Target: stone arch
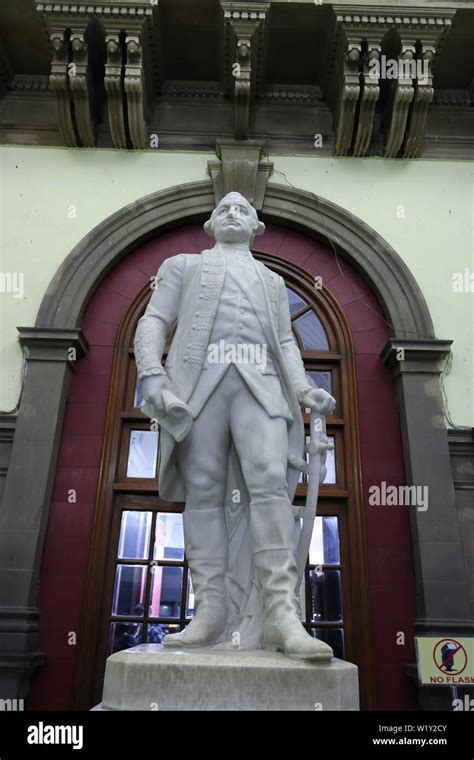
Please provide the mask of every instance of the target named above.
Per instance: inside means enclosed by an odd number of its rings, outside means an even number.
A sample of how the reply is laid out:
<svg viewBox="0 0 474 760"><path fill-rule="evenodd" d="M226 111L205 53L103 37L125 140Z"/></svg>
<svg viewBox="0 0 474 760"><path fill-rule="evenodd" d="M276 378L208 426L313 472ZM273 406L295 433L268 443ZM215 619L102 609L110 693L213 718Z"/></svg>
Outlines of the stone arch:
<svg viewBox="0 0 474 760"><path fill-rule="evenodd" d="M328 243L364 277L379 299L394 337L401 339L434 339L434 329L426 302L414 277L399 255L377 232L345 209L313 194L276 184L269 183L261 216L269 221L282 222ZM82 313L92 293L108 271L112 268L134 248L153 236L175 225L204 219L215 205L212 182L207 181L186 184L151 194L121 209L102 222L83 238L66 258L54 276L40 306L35 327L48 328L73 328L79 326Z"/></svg>

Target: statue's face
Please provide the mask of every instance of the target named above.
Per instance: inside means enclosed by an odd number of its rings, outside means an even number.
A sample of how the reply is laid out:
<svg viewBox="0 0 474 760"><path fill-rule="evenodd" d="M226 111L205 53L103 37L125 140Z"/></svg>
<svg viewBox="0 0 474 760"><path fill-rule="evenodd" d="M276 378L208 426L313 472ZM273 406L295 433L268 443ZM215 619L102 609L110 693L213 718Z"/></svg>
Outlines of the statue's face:
<svg viewBox="0 0 474 760"><path fill-rule="evenodd" d="M256 222L253 210L244 197L237 193L231 193L224 197L219 203L213 216L213 234L217 242L233 243L242 243L249 244L255 232L255 226Z"/></svg>

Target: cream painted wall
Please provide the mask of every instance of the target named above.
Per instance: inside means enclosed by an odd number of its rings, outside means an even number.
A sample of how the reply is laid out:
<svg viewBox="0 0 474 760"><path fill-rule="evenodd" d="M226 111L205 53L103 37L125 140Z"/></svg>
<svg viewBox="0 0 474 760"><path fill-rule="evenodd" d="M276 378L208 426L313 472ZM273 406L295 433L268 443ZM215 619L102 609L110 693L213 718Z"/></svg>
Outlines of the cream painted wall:
<svg viewBox="0 0 474 760"><path fill-rule="evenodd" d="M428 160L406 161L389 161L382 159L321 158L310 161L305 157L281 157L274 166L281 174L274 173L272 180L290 184L303 190L314 192L347 209L374 228L401 256L415 277L428 304L437 338L452 339L452 366L443 374L449 425L474 426L474 164L470 162L453 162ZM472 292L453 292L453 275L466 269L472 274Z"/></svg>
<svg viewBox="0 0 474 760"><path fill-rule="evenodd" d="M105 218L125 205L149 193L182 183L207 179L207 160L214 157L203 153L133 153L110 150L85 150L7 146L0 149L0 273L24 273L24 293L1 292L7 288L5 279L0 280L0 345L2 349L0 384L0 409L10 411L17 405L21 386L22 356L17 340L16 325L32 326L46 287L62 261L81 238ZM452 367L445 380L450 421L456 425L474 425L474 292L455 293L452 287L453 272L474 271L474 164L467 162L427 161L386 161L382 159L347 159L270 156L276 170L271 180L316 193L344 207L370 225L390 243L406 262L420 285L430 308L438 337L454 339Z"/></svg>
<svg viewBox="0 0 474 760"><path fill-rule="evenodd" d="M124 206L148 194L178 184L206 179L207 160L216 157L200 153L124 152L113 150L93 150L0 146L0 272L19 272L24 274L24 296L18 299L11 293L0 292L0 343L2 354L0 377L0 410L10 411L18 404L21 382L22 355L17 339L17 326L30 326L34 324L37 312L47 286L63 260L80 240L99 223Z"/></svg>

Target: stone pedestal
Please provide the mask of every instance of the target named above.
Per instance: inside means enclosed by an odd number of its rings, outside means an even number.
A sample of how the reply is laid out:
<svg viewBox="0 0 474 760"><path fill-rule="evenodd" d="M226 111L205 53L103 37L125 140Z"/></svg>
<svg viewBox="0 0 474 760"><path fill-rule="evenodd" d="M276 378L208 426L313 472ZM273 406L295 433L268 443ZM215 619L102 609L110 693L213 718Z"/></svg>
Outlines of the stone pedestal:
<svg viewBox="0 0 474 760"><path fill-rule="evenodd" d="M316 664L289 658L281 653L262 651L217 650L212 648L182 650L165 648L161 645L145 644L111 655L107 661L101 710L164 711L233 711L252 710L267 711L300 710L359 710L357 666L335 658L329 663Z"/></svg>

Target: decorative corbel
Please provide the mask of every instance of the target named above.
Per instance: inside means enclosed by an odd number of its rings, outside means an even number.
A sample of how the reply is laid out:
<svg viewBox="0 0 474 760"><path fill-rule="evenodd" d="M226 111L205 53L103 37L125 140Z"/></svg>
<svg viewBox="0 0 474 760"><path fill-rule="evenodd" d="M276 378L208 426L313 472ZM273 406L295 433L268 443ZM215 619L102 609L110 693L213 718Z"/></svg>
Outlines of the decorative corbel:
<svg viewBox="0 0 474 760"><path fill-rule="evenodd" d="M403 157L408 158L415 157L419 152L424 135L428 108L433 99L434 92L431 66L435 56L435 48L431 46L422 48L421 55L416 59L422 63L422 70L427 74L420 77L417 71L414 86L414 97L406 136L402 151Z"/></svg>
<svg viewBox="0 0 474 760"><path fill-rule="evenodd" d="M332 53L329 57L324 89L333 111L333 122L335 134L335 155L344 156L351 152L354 156L364 156L368 150L373 131L375 112L380 94L380 88L377 65L379 61L382 37L385 30L378 17L372 13L354 13L353 6L339 6Z"/></svg>
<svg viewBox="0 0 474 760"><path fill-rule="evenodd" d="M388 107L386 134L387 134L384 151L385 158L397 157L405 135L410 104L414 96L413 80L404 74L409 70L408 66L415 58L415 39L403 41L401 53L398 58L398 75L392 83L392 91Z"/></svg>
<svg viewBox="0 0 474 760"><path fill-rule="evenodd" d="M221 6L224 12L226 61L227 70L225 74L228 81L234 80L233 94L234 100L234 135L236 139L247 140L249 132L249 116L253 85L258 75L258 71L253 70L252 60L261 60L262 56L256 55L255 48L261 47L263 43L263 34L266 15L271 3L249 2L235 2L227 0L221 0Z"/></svg>
<svg viewBox="0 0 474 760"><path fill-rule="evenodd" d="M92 97L93 99L92 85L90 81L90 75L88 57L88 45L86 39L86 23L79 28L75 26L71 33L71 45L73 61L69 66L69 80L74 102L74 110L78 132L83 146L92 148L95 144L95 132L96 126L93 114Z"/></svg>
<svg viewBox="0 0 474 760"><path fill-rule="evenodd" d="M238 72L235 77L234 104L234 135L236 139L247 139L249 128L249 115L251 88L251 39L253 35L247 29L247 33L243 33L237 38L236 55L236 68Z"/></svg>
<svg viewBox="0 0 474 760"><path fill-rule="evenodd" d="M273 163L263 161L262 156L264 141L239 141L225 140L216 142L216 152L220 160L208 161L208 168L213 184L216 205L223 196L232 191L240 192L258 210L262 208L268 179L273 169Z"/></svg>
<svg viewBox="0 0 474 760"><path fill-rule="evenodd" d="M359 157L365 156L372 137L376 105L379 99L380 93L379 74L378 76L381 50L381 31L375 29L371 32L365 32L364 37L367 41L367 48L363 58L363 67L361 77L361 92L359 112L354 142L353 155Z"/></svg>
<svg viewBox="0 0 474 760"><path fill-rule="evenodd" d="M69 66L69 33L62 27L51 27L50 41L53 53L49 86L56 94L59 132L63 143L67 146L74 147L79 145L73 123L71 106L72 96L70 89L69 74L68 64Z"/></svg>
<svg viewBox="0 0 474 760"><path fill-rule="evenodd" d="M127 32L125 41L127 61L125 68L124 86L127 98L128 123L131 143L135 149L143 149L147 147L147 130L146 123L148 119L149 108L146 84L143 51L142 30L133 33Z"/></svg>
<svg viewBox="0 0 474 760"><path fill-rule="evenodd" d="M153 20L159 0L97 0L92 4L79 4L74 0L66 0L58 4L36 1L36 8L50 26L53 49L53 59L50 85L57 93L60 132L66 145L93 146L95 141L96 112L88 52L96 53L95 59L104 62L104 37L106 54L104 84L107 95L109 120L113 143L118 148L147 148L146 124L152 87Z"/></svg>
<svg viewBox="0 0 474 760"><path fill-rule="evenodd" d="M152 5L136 2L134 7L137 12L133 15L121 13L111 18L105 15L100 19L105 31L107 58L105 68L105 87L107 94L109 122L113 143L116 148L146 149L148 140L147 123L149 119L149 106L153 85L153 56L155 52L152 48L154 9L158 4L157 0Z"/></svg>
<svg viewBox="0 0 474 760"><path fill-rule="evenodd" d="M45 20L49 27L53 53L50 80L50 88L56 92L59 132L64 143L69 146L94 147L96 127L94 110L92 105L94 97L90 74L87 35L94 8L68 3L56 4L45 3L36 1L36 9Z"/></svg>
<svg viewBox="0 0 474 760"><path fill-rule="evenodd" d="M343 156L351 152L355 156L364 156L368 150L373 131L375 112L380 93L378 66L384 29L378 17L372 14L355 14L350 6L341 6L337 20L333 54L329 61L328 88L328 99L332 106L334 114L335 146L335 154Z"/></svg>
<svg viewBox="0 0 474 760"><path fill-rule="evenodd" d="M385 149L385 156L392 157L399 155L406 158L412 158L419 154L424 136L428 108L434 97L433 80L433 69L446 35L451 27L452 10L432 10L428 16L411 16L398 18L397 22L402 44L402 49L399 61L402 65L402 74L406 74L403 65L411 64L413 70L408 77L403 76L396 80L392 110Z"/></svg>
<svg viewBox="0 0 474 760"><path fill-rule="evenodd" d="M404 157L410 158L419 154L425 130L428 108L434 97L433 78L433 69L446 36L451 27L451 17L449 12L439 17L436 24L423 25L417 32L417 61L420 65L416 72L416 78L414 84L415 91L411 113L409 119L409 125L402 151Z"/></svg>
<svg viewBox="0 0 474 760"><path fill-rule="evenodd" d="M382 120L382 130L385 135L384 156L389 157L413 157L419 153L425 128L428 106L433 97L432 69L442 41L450 25L454 10L430 10L429 16L417 15L412 10L403 14L396 8L368 6L339 5L332 52L329 57L324 87L325 93L334 113L335 155L346 155L352 150L354 156L366 155L372 136L378 103L383 99L386 104ZM387 34L398 34L400 51L393 51L390 60L398 70L385 99L383 81L386 75L383 51ZM429 74L421 79L414 66L423 62ZM417 72L412 76L411 67Z"/></svg>
<svg viewBox="0 0 474 760"><path fill-rule="evenodd" d="M109 125L113 142L116 148L123 149L127 148L127 143L123 103L122 84L123 54L120 32L117 30L106 33L106 44L107 58L105 66L105 73L104 84L107 95Z"/></svg>
<svg viewBox="0 0 474 760"><path fill-rule="evenodd" d="M354 130L356 109L360 94L360 73L359 69L362 49L359 38L344 34L341 41L341 73L339 77L339 84L335 117L335 153L339 156L347 155L351 147Z"/></svg>

